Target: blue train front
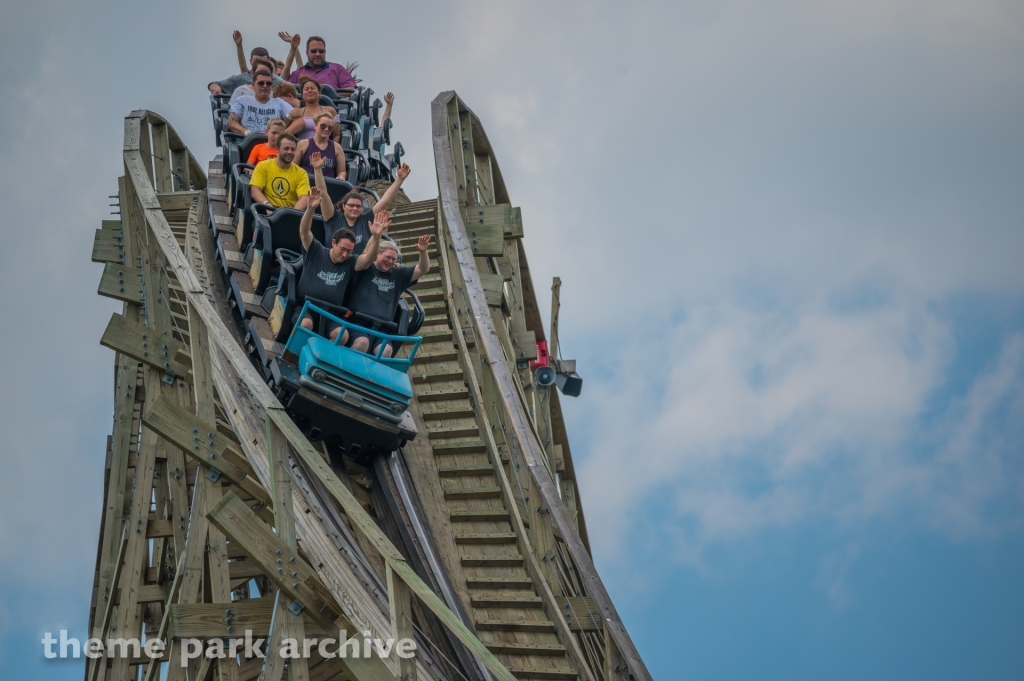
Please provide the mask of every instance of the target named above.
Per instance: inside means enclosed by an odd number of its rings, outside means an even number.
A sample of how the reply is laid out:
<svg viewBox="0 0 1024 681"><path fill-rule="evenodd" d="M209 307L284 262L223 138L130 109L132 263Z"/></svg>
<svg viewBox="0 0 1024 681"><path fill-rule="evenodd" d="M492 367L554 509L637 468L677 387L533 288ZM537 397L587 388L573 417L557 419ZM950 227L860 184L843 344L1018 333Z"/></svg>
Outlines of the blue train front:
<svg viewBox="0 0 1024 681"><path fill-rule="evenodd" d="M282 355L269 361L271 386L292 417L311 439L334 441L343 446L350 456L359 457L378 451L391 451L416 437L417 431L408 408L414 392L407 371L422 341L421 337L391 334L354 323L307 299L298 315L300 319L309 314L320 322L330 321L343 327L336 337L339 342L345 330L354 329L383 339L375 354L367 354L347 347L299 324L293 325ZM384 348L389 341L397 350L404 345L412 346L407 357L383 357Z"/></svg>

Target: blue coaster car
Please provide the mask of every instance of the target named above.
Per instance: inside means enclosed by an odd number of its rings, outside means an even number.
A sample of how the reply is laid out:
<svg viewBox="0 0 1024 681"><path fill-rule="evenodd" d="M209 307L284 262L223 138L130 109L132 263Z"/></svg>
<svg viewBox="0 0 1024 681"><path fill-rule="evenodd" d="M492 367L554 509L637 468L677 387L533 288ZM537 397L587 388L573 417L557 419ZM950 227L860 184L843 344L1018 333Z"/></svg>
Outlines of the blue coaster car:
<svg viewBox="0 0 1024 681"><path fill-rule="evenodd" d="M390 334L358 325L326 309L332 306L308 299L303 305L298 320L309 314L318 321L321 334L295 323L285 345L284 353L270 362L271 382L284 406L312 440L332 439L339 442L351 456L368 455L376 451L390 452L416 437L417 430L407 408L414 394L407 371L422 341L421 337ZM327 321L340 325L344 329L356 330L382 340L375 354L362 353L329 340L322 332ZM408 344L412 346L407 357L383 357L384 347L389 341L396 349Z"/></svg>

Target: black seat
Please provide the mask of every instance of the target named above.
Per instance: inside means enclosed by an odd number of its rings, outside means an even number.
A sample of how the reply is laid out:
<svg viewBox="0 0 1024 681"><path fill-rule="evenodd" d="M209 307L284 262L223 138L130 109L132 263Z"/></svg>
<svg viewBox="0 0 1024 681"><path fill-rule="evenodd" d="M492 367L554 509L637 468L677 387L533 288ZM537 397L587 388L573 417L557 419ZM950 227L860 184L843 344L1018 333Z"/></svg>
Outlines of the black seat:
<svg viewBox="0 0 1024 681"><path fill-rule="evenodd" d="M275 251L281 249L302 253L302 243L298 228L304 211L287 208L278 208L268 215L256 213L253 239L246 251L245 260L250 266L250 274L257 268L254 284L254 294L262 297L278 265L275 256ZM325 240L325 226L321 216L314 214L312 228L313 237L323 244Z"/></svg>
<svg viewBox="0 0 1024 681"><path fill-rule="evenodd" d="M224 159L228 165L222 166L231 170L240 163L246 163L254 147L267 141L267 136L262 133L253 133L243 137L235 133L229 133L232 143L224 147ZM233 169L230 173L226 173L226 187L230 198L235 192Z"/></svg>
<svg viewBox="0 0 1024 681"><path fill-rule="evenodd" d="M336 204L344 195L353 190L353 184L345 180L325 177L325 182L327 186L329 196L332 204ZM315 186L315 178L313 173L309 174L309 182L311 187Z"/></svg>

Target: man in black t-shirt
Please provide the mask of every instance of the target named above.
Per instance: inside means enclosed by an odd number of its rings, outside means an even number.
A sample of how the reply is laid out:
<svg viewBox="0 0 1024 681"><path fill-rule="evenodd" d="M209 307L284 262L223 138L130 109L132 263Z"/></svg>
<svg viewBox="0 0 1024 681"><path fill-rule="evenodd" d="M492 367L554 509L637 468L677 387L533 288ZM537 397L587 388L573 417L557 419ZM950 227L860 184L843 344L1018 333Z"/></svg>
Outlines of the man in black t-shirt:
<svg viewBox="0 0 1024 681"><path fill-rule="evenodd" d="M397 171L397 180L392 183L374 206L364 210L363 205L363 194L356 191L349 192L335 206L325 199L321 208L327 234L331 234L339 228L348 227L355 235L355 248L352 254L357 256L363 253L371 236L369 226L374 220L375 215L388 207L398 192L403 182L409 175L411 170L407 164L403 164ZM317 151L309 156L310 165L314 168L314 182L325 198L329 195L322 171L324 160Z"/></svg>
<svg viewBox="0 0 1024 681"><path fill-rule="evenodd" d="M368 227L370 234L365 251L356 258L352 253L356 238L350 229L340 228L333 233L331 249L327 249L314 239L311 229L314 211L321 202L322 197L319 188L313 187L299 227L304 254L304 265L298 284L298 295L303 302L308 296L340 307L343 303L345 294L355 274L370 267L377 255L380 236L390 224L389 212L382 211L376 215L374 220ZM326 327L329 339L334 341L341 326L328 320ZM300 322L303 327L313 330L313 321L308 313ZM347 339L347 332L340 342L345 343ZM301 308L295 312L296 318Z"/></svg>
<svg viewBox="0 0 1024 681"><path fill-rule="evenodd" d="M417 264L411 267L397 267L399 251L393 241L380 241L374 263L361 272L354 282L348 308L354 312L358 312L387 321L393 320L401 294L429 270L429 258L427 254L430 241L430 235L424 235L419 238L416 247L420 254ZM351 347L356 350L375 354L382 339L354 330L351 334ZM393 349L389 343L383 352L383 357L391 357Z"/></svg>

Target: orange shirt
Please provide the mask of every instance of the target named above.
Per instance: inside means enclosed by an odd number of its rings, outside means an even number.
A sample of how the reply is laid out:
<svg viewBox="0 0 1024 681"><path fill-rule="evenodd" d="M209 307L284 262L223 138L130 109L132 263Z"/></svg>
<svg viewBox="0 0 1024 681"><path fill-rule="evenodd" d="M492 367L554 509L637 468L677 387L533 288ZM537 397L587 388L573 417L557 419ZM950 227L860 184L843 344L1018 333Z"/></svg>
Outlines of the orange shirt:
<svg viewBox="0 0 1024 681"><path fill-rule="evenodd" d="M276 158L278 154L277 149L269 147L266 143L260 143L253 148L248 159L247 163L251 165L256 165L265 160Z"/></svg>

